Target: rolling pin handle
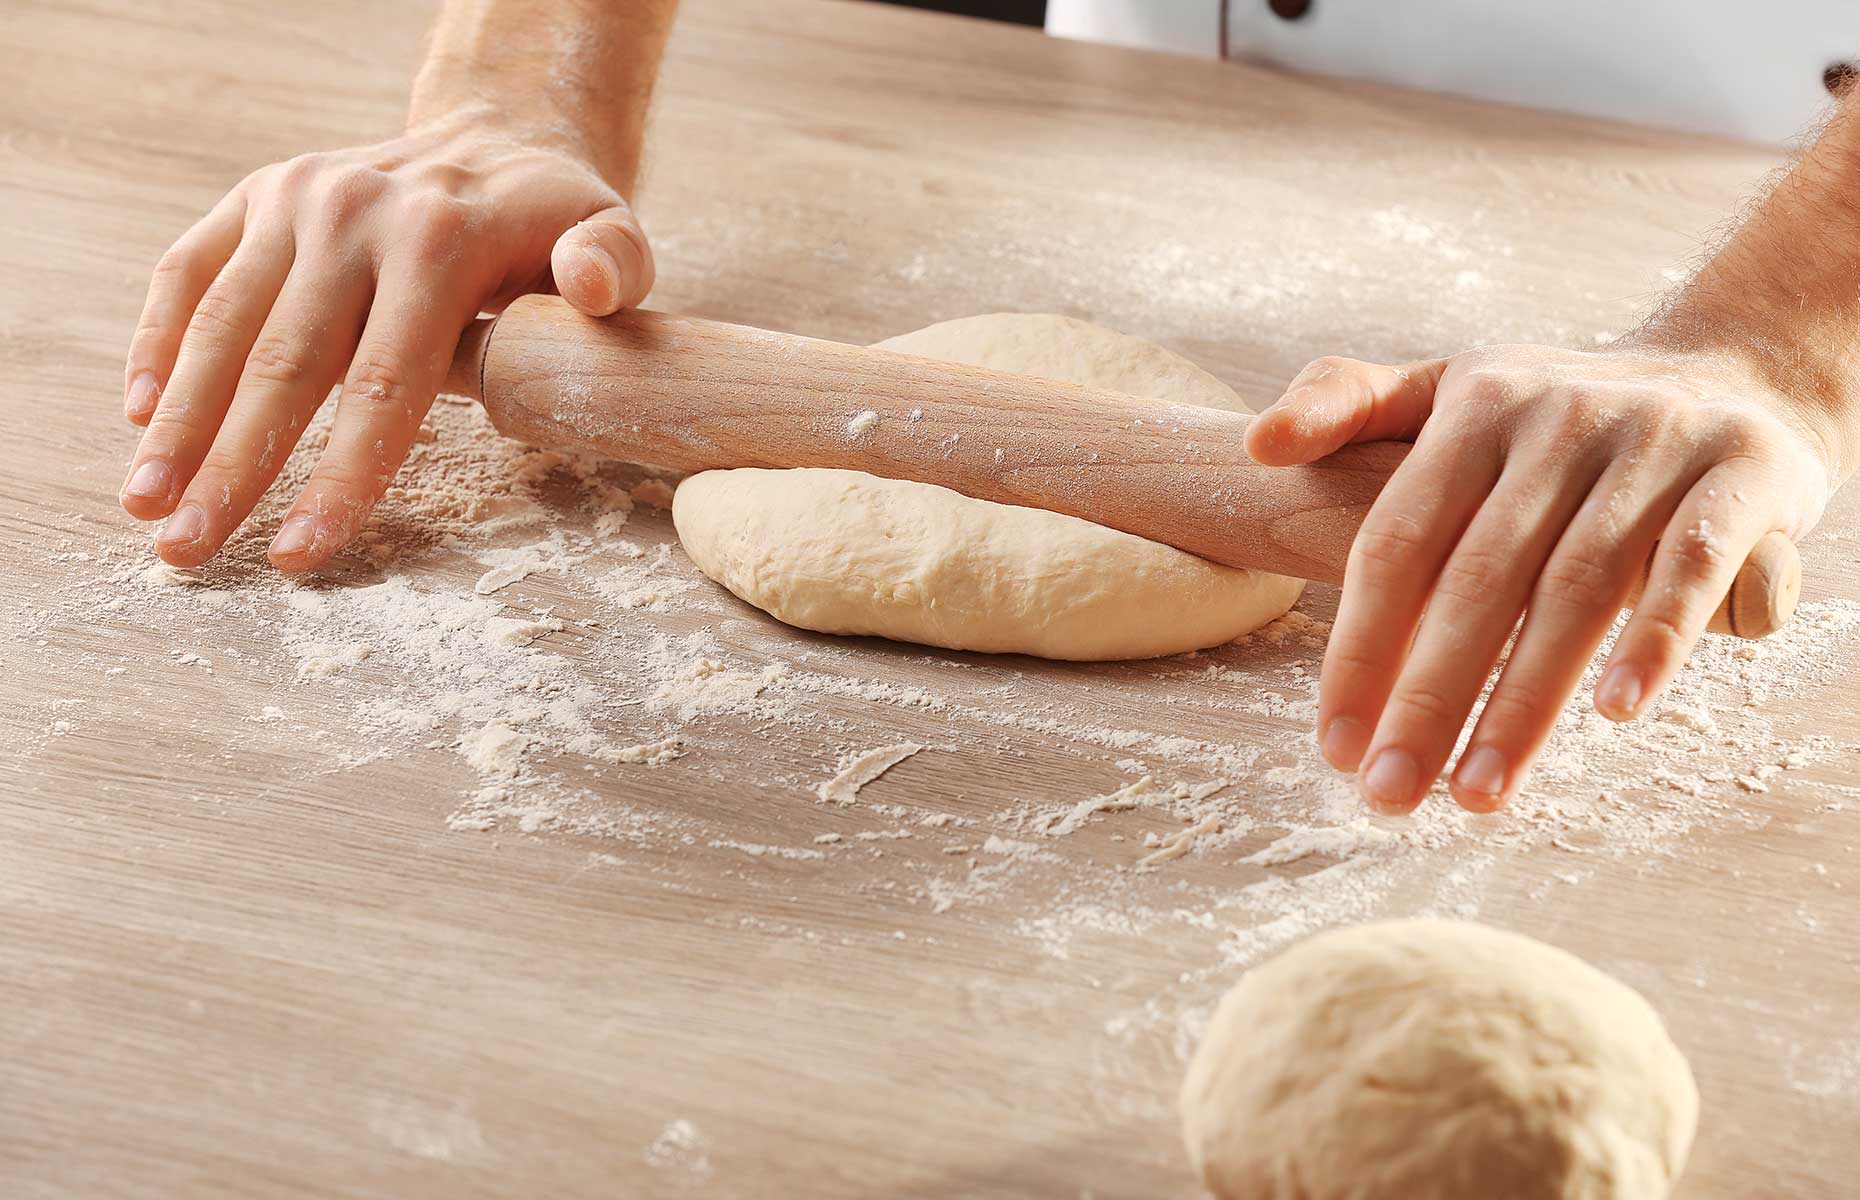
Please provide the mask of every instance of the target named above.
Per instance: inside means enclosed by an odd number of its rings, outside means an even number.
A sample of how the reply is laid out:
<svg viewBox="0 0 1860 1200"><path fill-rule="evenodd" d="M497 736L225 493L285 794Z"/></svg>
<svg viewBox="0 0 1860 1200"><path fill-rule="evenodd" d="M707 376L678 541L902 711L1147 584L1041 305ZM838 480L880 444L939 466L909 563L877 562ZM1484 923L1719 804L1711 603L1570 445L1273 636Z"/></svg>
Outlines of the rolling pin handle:
<svg viewBox="0 0 1860 1200"><path fill-rule="evenodd" d="M1796 546L1785 534L1774 530L1758 542L1738 574L1710 626L1713 631L1731 633L1747 639L1762 638L1782 628L1791 619L1799 597L1802 579L1802 566Z"/></svg>
<svg viewBox="0 0 1860 1200"><path fill-rule="evenodd" d="M484 399L484 370L491 334L498 318L478 318L469 324L462 333L441 389L446 394L461 396L480 401Z"/></svg>

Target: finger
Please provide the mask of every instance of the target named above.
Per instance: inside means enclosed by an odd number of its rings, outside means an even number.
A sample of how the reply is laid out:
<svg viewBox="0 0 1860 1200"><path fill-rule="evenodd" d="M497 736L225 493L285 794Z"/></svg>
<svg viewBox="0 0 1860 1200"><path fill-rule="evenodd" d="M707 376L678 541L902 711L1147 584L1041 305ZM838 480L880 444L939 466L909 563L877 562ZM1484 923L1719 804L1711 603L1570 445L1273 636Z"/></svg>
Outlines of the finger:
<svg viewBox="0 0 1860 1200"><path fill-rule="evenodd" d="M1406 813L1418 805L1444 767L1494 665L1516 626L1539 572L1605 466L1605 459L1549 462L1535 458L1510 462L1435 579L1417 634L1362 760L1359 784L1369 805L1383 813Z"/></svg>
<svg viewBox="0 0 1860 1200"><path fill-rule="evenodd" d="M189 320L200 300L239 245L247 206L242 189L228 194L164 253L152 272L148 292L126 357L124 406L127 419L138 426L148 424L173 369Z"/></svg>
<svg viewBox="0 0 1860 1200"><path fill-rule="evenodd" d="M188 322L170 382L135 455L121 498L123 507L133 516L150 521L167 515L203 460L223 419L249 353L290 270L295 250L287 225L269 231L248 234L197 304ZM182 541L193 540L185 523L173 533Z"/></svg>
<svg viewBox="0 0 1860 1200"><path fill-rule="evenodd" d="M558 238L552 254L552 271L558 292L569 304L589 315L604 316L641 303L653 285L655 273L650 246L630 206L621 203L594 213Z"/></svg>
<svg viewBox="0 0 1860 1200"><path fill-rule="evenodd" d="M1644 593L1611 651L1594 693L1596 709L1611 720L1627 721L1643 713L1683 664L1757 541L1776 527L1773 513L1744 499L1775 492L1775 483L1748 460L1737 460L1712 469L1692 487L1662 531Z"/></svg>
<svg viewBox="0 0 1860 1200"><path fill-rule="evenodd" d="M1328 761L1343 771L1357 769L1409 648L1417 624L1440 569L1499 477L1498 451L1476 442L1432 444L1425 437L1387 483L1351 546L1342 593L1320 676L1318 726L1320 747Z"/></svg>
<svg viewBox="0 0 1860 1200"><path fill-rule="evenodd" d="M1350 442L1414 438L1432 410L1434 395L1448 361L1444 359L1429 360L1402 367L1388 366L1337 357L1315 359L1296 376L1282 397L1249 424L1244 445L1251 457L1263 465L1296 465L1318 460Z"/></svg>
<svg viewBox="0 0 1860 1200"><path fill-rule="evenodd" d="M1566 528L1532 589L1523 626L1451 778L1451 791L1460 805L1476 811L1496 811L1524 785L1530 766L1549 737L1564 706L1637 581L1662 526L1695 478L1680 465L1640 456L1622 456L1605 471Z"/></svg>
<svg viewBox="0 0 1860 1200"><path fill-rule="evenodd" d="M477 310L479 300L425 255L409 254L386 263L376 297L343 385L328 445L270 545L270 559L282 570L294 572L317 568L337 553L358 531L397 472L448 369L461 331ZM449 303L436 306L435 297L448 297Z"/></svg>
<svg viewBox="0 0 1860 1200"><path fill-rule="evenodd" d="M357 344L369 294L366 273L350 270L335 254L307 252L289 277L246 360L230 408L202 464L155 544L162 559L176 566L193 567L210 559L244 520L275 479L309 421L339 379Z"/></svg>

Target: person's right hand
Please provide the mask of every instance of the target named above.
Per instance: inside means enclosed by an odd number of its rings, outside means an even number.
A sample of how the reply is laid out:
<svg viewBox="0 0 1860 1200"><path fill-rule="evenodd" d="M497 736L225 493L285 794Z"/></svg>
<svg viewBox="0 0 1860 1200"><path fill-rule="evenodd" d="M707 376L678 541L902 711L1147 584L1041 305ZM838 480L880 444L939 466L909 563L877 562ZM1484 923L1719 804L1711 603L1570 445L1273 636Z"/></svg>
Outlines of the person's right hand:
<svg viewBox="0 0 1860 1200"><path fill-rule="evenodd" d="M647 241L626 200L581 157L563 149L537 147L479 113L421 126L380 145L303 156L255 171L174 244L157 264L127 360L125 409L130 422L147 426L121 493L124 510L143 520L169 519L155 541L159 556L177 566L195 566L214 556L272 483L315 411L339 382L342 390L327 447L281 523L268 552L274 565L293 573L321 566L354 537L398 470L442 381L464 326L481 311L496 311L521 293L555 290L582 312L602 316L644 300L655 274Z"/></svg>
<svg viewBox="0 0 1860 1200"><path fill-rule="evenodd" d="M1313 463L1354 441L1411 440L1415 446L1376 498L1351 548L1340 603L1322 667L1317 718L1320 749L1332 766L1355 773L1366 801L1384 815L1413 811L1450 760L1464 724L1473 726L1450 780L1450 793L1468 811L1495 812L1519 792L1589 663L1646 569L1647 585L1613 644L1592 695L1595 709L1613 721L1646 715L1680 669L1756 543L1774 530L1797 540L1814 527L1844 472L1844 436L1808 399L1770 382L1741 348L1679 349L1651 325L1603 350L1577 351L1530 345L1489 346L1400 368L1333 357L1314 361L1245 432L1248 453L1267 466Z"/></svg>

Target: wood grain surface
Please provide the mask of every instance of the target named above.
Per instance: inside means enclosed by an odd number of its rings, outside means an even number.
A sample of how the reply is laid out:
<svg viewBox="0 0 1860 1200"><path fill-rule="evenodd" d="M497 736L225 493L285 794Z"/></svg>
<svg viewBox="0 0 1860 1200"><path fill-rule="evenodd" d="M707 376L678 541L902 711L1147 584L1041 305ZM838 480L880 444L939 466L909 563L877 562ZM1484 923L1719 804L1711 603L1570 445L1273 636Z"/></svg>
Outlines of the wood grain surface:
<svg viewBox="0 0 1860 1200"><path fill-rule="evenodd" d="M135 433L121 421L121 357L155 256L231 184L269 160L392 134L428 16L419 5L14 0L0 24L0 413L0 1193L9 1196L1193 1196L1172 1105L1196 1023L1250 954L1327 921L1425 911L1474 915L1569 947L1647 993L1696 1067L1705 1107L1683 1198L1848 1197L1860 1175L1860 806L1853 637L1828 635L1778 674L1769 702L1671 728L1673 749L1580 837L1429 815L1439 843L1395 840L1365 873L1316 859L1244 862L1311 807L1305 717L1247 702L1265 684L1307 693L1320 645L1297 635L1164 663L1082 667L840 642L782 629L710 588L690 587L681 606L611 615L580 573L534 575L496 597L564 620L551 668L615 689L599 645L708 636L729 664L790 666L816 683L786 719L719 713L686 722L687 756L659 769L560 758L597 810L667 834L631 838L511 819L480 830L447 823L480 782L458 754L459 728L365 745L351 714L407 681L386 653L335 679L306 678L280 644L294 619L247 541L210 575L223 608L124 583L148 552L114 498ZM1750 147L1045 39L1034 33L849 2L692 0L672 42L639 206L660 262L656 308L863 344L952 316L999 310L1066 312L1178 349L1258 402L1319 353L1398 361L1500 339L1588 345L1630 326L1777 160ZM1259 830L1143 873L1127 870L1167 814L1106 812L1055 838L1003 814L1071 805L1128 783L1134 758L1165 783L1204 780L1221 754L1254 767L1232 777L1229 823ZM1853 494L1803 546L1805 614L1860 599ZM1806 765L1677 791L1654 768L1734 745L1753 728ZM844 752L907 739L927 746L840 810L812 796ZM416 590L472 595L473 556L434 545L400 561ZM1599 799L1576 763L1532 791L1539 814ZM968 822L878 841L883 802ZM1308 914L1261 905L1330 878L1362 887ZM382 578L377 563L347 556L310 595L337 596ZM1044 857L994 874L979 840L1034 840ZM640 503L625 533L650 549L671 539L665 513ZM1643 853L1609 838L1674 813ZM1300 610L1322 623L1335 592L1314 586ZM384 508L383 542L425 546ZM590 514L564 503L560 527L586 535ZM456 414L422 468L443 471ZM895 701L916 687L943 707Z"/></svg>

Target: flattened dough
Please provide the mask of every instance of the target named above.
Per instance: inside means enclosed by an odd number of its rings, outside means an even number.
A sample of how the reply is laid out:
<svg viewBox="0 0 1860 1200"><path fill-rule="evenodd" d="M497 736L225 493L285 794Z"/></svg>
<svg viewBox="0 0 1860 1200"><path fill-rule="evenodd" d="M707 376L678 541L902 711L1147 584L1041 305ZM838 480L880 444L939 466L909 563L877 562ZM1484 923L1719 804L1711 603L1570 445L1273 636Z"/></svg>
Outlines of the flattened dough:
<svg viewBox="0 0 1860 1200"><path fill-rule="evenodd" d="M674 497L673 518L684 549L704 573L747 602L792 625L827 633L876 636L955 649L1077 660L1141 659L1224 644L1284 614L1303 591L1299 580L1213 564L1179 550L1061 514L973 499L942 487L839 470L746 469L703 472L683 480ZM1177 402L1248 412L1233 390L1178 355L1138 339L1058 315L994 314L946 322L879 343L883 348Z"/></svg>

